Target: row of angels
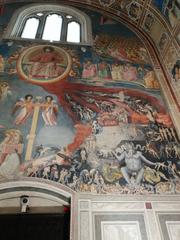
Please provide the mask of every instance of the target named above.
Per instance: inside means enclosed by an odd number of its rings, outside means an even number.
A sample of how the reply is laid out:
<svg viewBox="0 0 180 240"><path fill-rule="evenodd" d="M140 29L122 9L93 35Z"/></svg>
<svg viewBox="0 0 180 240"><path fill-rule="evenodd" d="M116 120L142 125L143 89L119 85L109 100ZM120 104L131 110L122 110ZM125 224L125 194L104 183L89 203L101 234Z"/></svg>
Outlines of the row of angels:
<svg viewBox="0 0 180 240"><path fill-rule="evenodd" d="M12 115L15 116L14 124L16 125L20 125L23 124L33 115L35 107L38 106L41 111L42 117L46 126L52 126L57 125L57 118L58 110L58 106L56 102L53 98L53 97L49 95L45 97L46 98L42 101L41 102L41 97L36 97L35 101L33 95L29 94L28 94L23 98L22 98L16 102L12 111Z"/></svg>

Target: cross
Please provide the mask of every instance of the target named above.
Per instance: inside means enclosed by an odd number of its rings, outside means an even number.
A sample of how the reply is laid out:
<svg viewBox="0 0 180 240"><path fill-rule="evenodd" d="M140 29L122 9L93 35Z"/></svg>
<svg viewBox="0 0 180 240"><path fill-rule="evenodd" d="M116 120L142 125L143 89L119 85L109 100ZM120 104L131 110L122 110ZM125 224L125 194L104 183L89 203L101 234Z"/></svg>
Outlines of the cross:
<svg viewBox="0 0 180 240"><path fill-rule="evenodd" d="M26 153L25 158L25 160L31 160L31 158L33 147L34 141L36 136L36 132L38 120L39 113L41 105L42 105L40 101L41 101L42 97L38 96L36 98L36 102L34 104L34 109L32 121L30 132L28 136L27 137L28 141Z"/></svg>

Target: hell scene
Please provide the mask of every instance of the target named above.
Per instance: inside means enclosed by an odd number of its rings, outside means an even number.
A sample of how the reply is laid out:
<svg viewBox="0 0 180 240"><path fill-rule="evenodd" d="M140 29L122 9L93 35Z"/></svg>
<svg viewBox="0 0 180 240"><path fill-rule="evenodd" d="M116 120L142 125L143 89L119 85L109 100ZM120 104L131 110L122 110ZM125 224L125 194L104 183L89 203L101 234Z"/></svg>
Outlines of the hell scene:
<svg viewBox="0 0 180 240"><path fill-rule="evenodd" d="M63 184L75 191L88 192L104 194L108 193L135 194L168 194L180 192L180 142L172 121L161 93L157 78L147 50L139 38L128 29L114 21L102 22L102 16L94 14L96 29L93 25L93 46L68 46L48 44L40 45L32 43L25 44L17 42L13 44L4 43L0 45L0 170L0 180L9 179L16 179L22 177L41 178ZM174 78L177 77L174 68Z"/></svg>

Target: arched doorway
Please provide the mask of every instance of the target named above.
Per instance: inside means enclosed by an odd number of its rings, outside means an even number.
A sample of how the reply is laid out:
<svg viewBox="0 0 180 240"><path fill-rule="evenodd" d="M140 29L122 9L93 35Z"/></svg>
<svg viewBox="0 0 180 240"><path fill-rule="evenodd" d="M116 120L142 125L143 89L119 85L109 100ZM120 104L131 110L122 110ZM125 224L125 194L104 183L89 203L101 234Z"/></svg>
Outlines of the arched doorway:
<svg viewBox="0 0 180 240"><path fill-rule="evenodd" d="M1 239L8 240L15 236L19 239L41 239L39 238L48 239L67 239L67 240L72 238L72 219L74 219L71 209L72 209L74 194L72 191L63 186L58 185L46 180L23 179L19 181L11 181L5 182L0 184L0 213L1 235Z"/></svg>

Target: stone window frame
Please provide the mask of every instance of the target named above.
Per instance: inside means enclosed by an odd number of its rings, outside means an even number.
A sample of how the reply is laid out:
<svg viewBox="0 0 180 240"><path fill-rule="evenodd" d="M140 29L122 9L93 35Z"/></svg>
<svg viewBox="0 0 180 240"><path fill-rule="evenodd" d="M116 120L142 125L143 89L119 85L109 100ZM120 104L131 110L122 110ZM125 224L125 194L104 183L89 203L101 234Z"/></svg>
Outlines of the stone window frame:
<svg viewBox="0 0 180 240"><path fill-rule="evenodd" d="M91 21L89 16L85 13L76 8L59 4L31 4L22 7L15 11L9 23L3 36L3 40L15 40L36 42L47 43L52 42L48 40L44 40L40 38L33 39L27 38L21 38L20 34L25 23L29 16L34 14L36 13L43 12L56 13L60 13L69 15L73 16L73 19L77 19L79 24L80 24L80 41L79 43L73 42L61 41L53 41L54 44L55 43L69 44L82 45L92 46L93 42L92 33Z"/></svg>

